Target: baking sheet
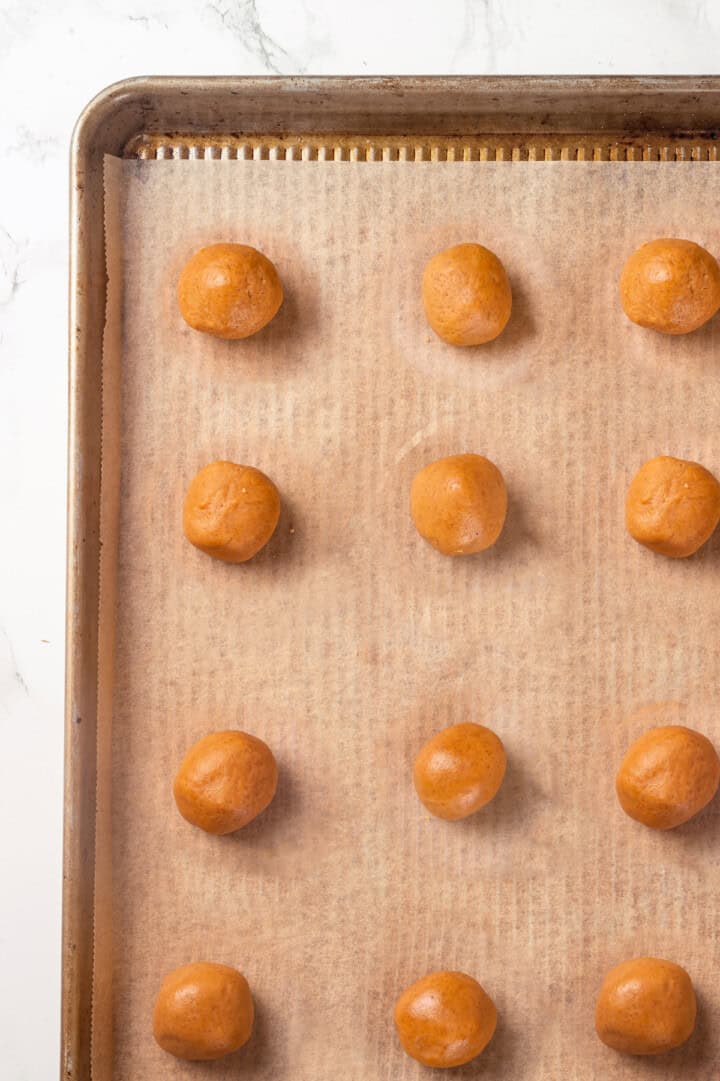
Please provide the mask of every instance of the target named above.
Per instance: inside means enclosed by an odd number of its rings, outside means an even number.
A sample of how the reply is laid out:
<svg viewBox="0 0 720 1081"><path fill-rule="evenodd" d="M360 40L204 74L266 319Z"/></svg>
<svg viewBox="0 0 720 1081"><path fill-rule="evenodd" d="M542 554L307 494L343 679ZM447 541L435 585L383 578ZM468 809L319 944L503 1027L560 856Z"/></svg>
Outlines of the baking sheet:
<svg viewBox="0 0 720 1081"><path fill-rule="evenodd" d="M716 324L684 339L661 338L628 324L619 308L616 283L625 256L655 235L684 235L719 250L711 214L720 180L714 165L250 162L123 162L107 159L109 280L120 332L106 334L106 390L118 378L121 401L106 393L104 483L119 492L119 507L104 508L103 544L117 543L117 559L105 560L101 618L112 626L115 662L101 673L100 792L112 776L112 807L97 833L105 854L96 924L97 967L93 1049L95 1081L240 1076L277 1081L402 1081L426 1074L398 1048L392 1025L393 1001L408 983L432 968L460 968L477 977L496 1001L501 1023L487 1052L454 1076L543 1080L654 1078L664 1069L690 1079L711 1077L720 1057L716 846L720 825L718 805L672 835L655 835L623 816L614 798L614 771L628 743L649 724L680 717L720 741L715 695L718 673L717 540L688 562L665 561L632 543L623 529L624 490L640 462L660 452L692 457L718 472ZM669 957L689 968L702 1004L691 1043L662 1064L616 1056L593 1035L594 998L606 968L643 952ZM281 766L279 794L268 812L236 837L212 838L190 828L173 808L171 779L189 743L209 731L237 725L267 739ZM255 1036L240 1054L211 1065L177 1063L153 1045L150 1013L162 976L174 966L201 958L235 964L250 980L259 1010ZM496 548L472 558L446 560L419 539L408 517L408 490L414 471L436 456L461 451L485 453L502 468L511 494L507 526ZM177 315L174 283L195 248L220 239L255 244L277 263L287 298L275 322L253 340L228 344L192 332ZM276 536L253 562L232 568L203 556L181 537L183 491L200 465L220 457L259 466L277 482L285 505ZM456 351L431 336L421 313L418 282L426 259L442 246L472 238L494 249L508 268L515 296L512 320L500 340L474 351ZM415 798L410 772L415 752L439 727L466 718L491 725L503 739L510 759L506 781L495 802L463 824L433 820Z"/></svg>

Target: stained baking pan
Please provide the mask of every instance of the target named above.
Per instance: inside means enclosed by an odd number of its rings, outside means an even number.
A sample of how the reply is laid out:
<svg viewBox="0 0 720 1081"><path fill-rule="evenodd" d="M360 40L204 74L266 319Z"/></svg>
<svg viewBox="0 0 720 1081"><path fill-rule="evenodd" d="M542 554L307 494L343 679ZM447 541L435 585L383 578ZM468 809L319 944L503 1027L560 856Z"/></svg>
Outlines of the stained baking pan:
<svg viewBox="0 0 720 1081"><path fill-rule="evenodd" d="M99 665L98 636L101 484L102 352L106 298L103 155L150 160L194 158L277 158L322 161L404 161L566 161L578 169L587 161L692 163L717 161L720 124L720 78L280 78L157 78L130 80L105 90L85 110L76 128L72 150L70 325L69 539L68 552L63 964L61 1077L81 1081L90 1079L95 889L96 772Z"/></svg>

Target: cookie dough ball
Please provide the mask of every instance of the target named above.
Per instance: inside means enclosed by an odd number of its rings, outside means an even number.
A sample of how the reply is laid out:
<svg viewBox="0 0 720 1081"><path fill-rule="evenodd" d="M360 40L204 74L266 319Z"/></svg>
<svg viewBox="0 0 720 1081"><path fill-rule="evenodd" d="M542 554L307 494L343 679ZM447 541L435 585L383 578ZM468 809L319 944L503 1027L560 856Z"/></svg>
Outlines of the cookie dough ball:
<svg viewBox="0 0 720 1081"><path fill-rule="evenodd" d="M251 1036L254 1017L253 1001L247 981L241 973L228 965L206 962L186 964L165 977L156 1000L153 1016L153 1036L163 1050L178 1058L189 1060L214 1060L241 1049Z"/></svg>
<svg viewBox="0 0 720 1081"><path fill-rule="evenodd" d="M692 555L709 539L720 519L720 485L713 475L700 464L668 456L659 456L648 461L638 470L627 492L625 513L627 530L637 542L656 552L674 558L683 558Z"/></svg>
<svg viewBox="0 0 720 1081"><path fill-rule="evenodd" d="M277 789L278 773L276 761L269 747L260 739L245 732L232 730L209 734L190 747L174 780L173 791L178 810L187 821L211 834L226 834L241 829L259 815L271 802Z"/></svg>
<svg viewBox="0 0 720 1081"><path fill-rule="evenodd" d="M194 329L225 339L243 339L255 334L271 321L282 304L283 290L276 268L268 258L253 247L234 243L218 243L201 249L193 255L182 270L178 284L178 302L183 319Z"/></svg>
<svg viewBox="0 0 720 1081"><path fill-rule="evenodd" d="M495 797L502 783L506 768L506 757L502 741L491 729L475 723L467 722L453 725L437 733L423 747L415 760L413 778L416 791L423 804L435 816L448 820L463 819L474 813Z"/></svg>
<svg viewBox="0 0 720 1081"><path fill-rule="evenodd" d="M511 288L504 266L495 254L479 244L464 243L449 248L435 255L426 265L422 282L422 299L428 322L437 335L450 344L458 346L475 346L491 341L500 335L510 318L512 303Z"/></svg>
<svg viewBox="0 0 720 1081"><path fill-rule="evenodd" d="M394 1019L399 1038L406 1053L426 1066L447 1068L461 1065L468 1062L483 1051L493 1036L497 1021L497 1010L492 1000L477 981L463 972L441 971L428 974L410 986L400 997L395 1006Z"/></svg>
<svg viewBox="0 0 720 1081"><path fill-rule="evenodd" d="M278 523L280 512L280 495L275 485L266 475L256 468L223 460L210 463L199 471L189 486L184 505L183 525L185 536L193 545L209 555L224 562L239 563L249 560L269 541Z"/></svg>
<svg viewBox="0 0 720 1081"><path fill-rule="evenodd" d="M677 335L692 332L710 319L720 307L720 268L714 257L705 249L693 242L681 239L658 239L643 245L632 254L626 263L621 276L620 291L622 306L629 319L640 325L666 334Z"/></svg>
<svg viewBox="0 0 720 1081"><path fill-rule="evenodd" d="M684 726L670 725L653 728L646 732L629 748L616 777L616 791L622 808L630 817L652 828L662 830L671 829L690 820L713 799L720 783L720 759L712 743L702 734Z"/></svg>
<svg viewBox="0 0 720 1081"><path fill-rule="evenodd" d="M696 1000L690 977L682 967L670 961L651 957L643 957L621 963L607 974L601 988L597 1002L595 1018L596 1032L604 1044L618 1051L638 1055L656 1055L665 1053L683 1044L693 1032L696 1018Z"/></svg>
<svg viewBox="0 0 720 1081"><path fill-rule="evenodd" d="M411 513L415 526L422 537L441 553L451 556L477 553L493 545L497 540L503 528L507 507L507 492L502 474L492 461L477 454L458 454L434 461L417 473L411 487Z"/></svg>

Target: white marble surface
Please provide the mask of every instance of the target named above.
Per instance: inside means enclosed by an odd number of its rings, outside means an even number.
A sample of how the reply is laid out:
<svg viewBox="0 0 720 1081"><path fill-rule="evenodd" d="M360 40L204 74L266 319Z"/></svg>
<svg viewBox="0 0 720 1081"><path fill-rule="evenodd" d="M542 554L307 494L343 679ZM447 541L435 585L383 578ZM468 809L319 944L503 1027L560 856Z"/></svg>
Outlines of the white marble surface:
<svg viewBox="0 0 720 1081"><path fill-rule="evenodd" d="M73 122L86 101L109 82L139 74L398 73L717 73L720 54L720 0L418 0L0 0L0 461L3 502L0 572L0 999L0 1076L8 1081L43 1081L56 1075L58 1059L63 710L65 523L67 169L68 145Z"/></svg>

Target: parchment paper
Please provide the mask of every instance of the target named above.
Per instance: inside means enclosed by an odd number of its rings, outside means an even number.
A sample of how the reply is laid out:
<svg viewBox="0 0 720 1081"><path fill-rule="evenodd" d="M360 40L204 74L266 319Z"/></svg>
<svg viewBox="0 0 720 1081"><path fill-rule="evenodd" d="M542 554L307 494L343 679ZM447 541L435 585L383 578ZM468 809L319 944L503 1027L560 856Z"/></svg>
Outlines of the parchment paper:
<svg viewBox="0 0 720 1081"><path fill-rule="evenodd" d="M658 336L629 324L618 305L617 282L624 259L639 243L657 236L680 234L720 251L720 169L713 164L138 162L108 162L109 236L110 322L120 319L121 347L106 335L106 423L104 484L119 483L119 518L104 516L105 543L118 542L102 614L115 631L114 685L101 696L101 791L112 776L112 814L97 836L113 878L98 894L94 1081L242 1078L302 1081L403 1081L430 1076L400 1050L391 1021L394 1000L410 981L435 968L459 968L477 977L497 1003L501 1022L486 1054L453 1076L521 1081L716 1077L720 1059L719 804L682 829L659 835L627 819L613 795L615 771L628 744L649 725L679 718L718 741L719 540L688 561L669 561L640 548L624 533L623 494L638 465L659 452L694 458L720 474L718 322L684 339ZM607 968L642 953L668 957L688 967L701 1000L697 1031L686 1048L659 1062L621 1057L600 1044L592 1028L596 992ZM188 826L173 806L171 780L189 744L209 731L236 726L265 738L281 764L279 795L263 817L234 837L212 838ZM167 970L203 958L237 965L250 980L259 1012L254 1037L240 1054L212 1065L179 1064L155 1046L150 1032L153 1000ZM247 241L276 261L287 297L274 323L254 339L230 344L193 332L181 321L174 296L178 272L195 248L219 240ZM409 484L416 470L435 457L464 450L487 454L503 471L511 495L507 526L497 547L474 558L445 559L419 539L408 515ZM257 465L278 483L285 507L276 535L263 553L245 566L224 566L190 547L180 532L183 495L197 469L216 457ZM419 306L421 269L435 250L474 239L496 251L508 269L515 297L509 329L494 344L465 352L443 345L428 329ZM469 718L490 725L504 740L510 760L505 784L493 804L463 823L444 823L427 815L412 790L411 763L423 742L444 725Z"/></svg>

